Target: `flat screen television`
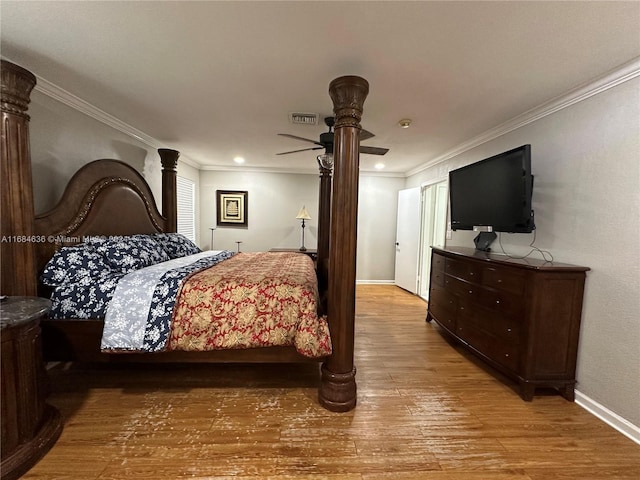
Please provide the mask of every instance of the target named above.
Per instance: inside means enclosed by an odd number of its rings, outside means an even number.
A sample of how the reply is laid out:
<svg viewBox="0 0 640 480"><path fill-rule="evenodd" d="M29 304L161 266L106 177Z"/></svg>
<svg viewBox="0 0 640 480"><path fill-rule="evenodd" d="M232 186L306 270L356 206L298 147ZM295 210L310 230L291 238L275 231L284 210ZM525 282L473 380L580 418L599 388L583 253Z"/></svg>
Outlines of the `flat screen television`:
<svg viewBox="0 0 640 480"><path fill-rule="evenodd" d="M494 232L531 233L535 228L532 206L533 175L531 173L531 146L527 144L449 172L450 212L452 230L473 230Z"/></svg>

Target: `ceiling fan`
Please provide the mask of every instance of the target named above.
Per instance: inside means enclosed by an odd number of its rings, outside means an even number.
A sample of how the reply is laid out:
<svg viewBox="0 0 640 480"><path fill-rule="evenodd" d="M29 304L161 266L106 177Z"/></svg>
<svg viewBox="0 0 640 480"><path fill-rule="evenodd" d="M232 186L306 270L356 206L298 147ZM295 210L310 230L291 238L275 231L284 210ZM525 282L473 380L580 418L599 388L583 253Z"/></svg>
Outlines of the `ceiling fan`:
<svg viewBox="0 0 640 480"><path fill-rule="evenodd" d="M319 141L293 135L280 133L278 135L287 137L312 143L318 146L279 153L276 155L282 155L300 152L304 151L324 149L327 154L332 154L333 152L334 135L333 128L335 121L334 117L325 117L324 121L330 131L321 134L319 140ZM378 147L373 147L360 145L359 152L362 153L376 155L385 155L390 149ZM372 133L363 129L360 132L360 141L366 140L375 136Z"/></svg>

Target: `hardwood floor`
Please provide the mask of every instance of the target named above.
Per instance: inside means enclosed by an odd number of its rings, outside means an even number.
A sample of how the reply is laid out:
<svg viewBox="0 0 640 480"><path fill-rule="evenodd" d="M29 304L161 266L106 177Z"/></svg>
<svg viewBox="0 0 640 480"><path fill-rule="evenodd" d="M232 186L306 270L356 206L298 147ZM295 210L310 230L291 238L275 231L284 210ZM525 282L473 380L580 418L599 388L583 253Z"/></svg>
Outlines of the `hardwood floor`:
<svg viewBox="0 0 640 480"><path fill-rule="evenodd" d="M446 341L436 326L424 323L426 303L396 287L378 285L357 287L356 353L358 404L355 410L342 414L330 413L317 405L317 366L271 366L157 365L92 367L61 364L50 369L53 390L49 401L60 409L67 422L57 444L23 479L27 480L204 479L224 478L372 480L376 479L493 480L640 479L640 447L578 406L555 394L537 395L531 403L522 401L511 383Z"/></svg>

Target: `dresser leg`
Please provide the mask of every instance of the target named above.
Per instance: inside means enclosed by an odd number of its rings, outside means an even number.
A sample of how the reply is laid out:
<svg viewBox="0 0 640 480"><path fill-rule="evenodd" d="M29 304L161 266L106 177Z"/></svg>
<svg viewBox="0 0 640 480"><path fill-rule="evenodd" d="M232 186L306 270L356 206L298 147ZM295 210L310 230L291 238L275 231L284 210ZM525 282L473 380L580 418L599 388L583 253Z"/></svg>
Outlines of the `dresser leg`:
<svg viewBox="0 0 640 480"><path fill-rule="evenodd" d="M571 383L565 385L559 389L560 394L567 400L571 402L575 402L575 392L574 385L575 384Z"/></svg>
<svg viewBox="0 0 640 480"><path fill-rule="evenodd" d="M532 401L533 399L534 394L535 390L535 385L525 381L520 381L520 395L523 400L528 401Z"/></svg>

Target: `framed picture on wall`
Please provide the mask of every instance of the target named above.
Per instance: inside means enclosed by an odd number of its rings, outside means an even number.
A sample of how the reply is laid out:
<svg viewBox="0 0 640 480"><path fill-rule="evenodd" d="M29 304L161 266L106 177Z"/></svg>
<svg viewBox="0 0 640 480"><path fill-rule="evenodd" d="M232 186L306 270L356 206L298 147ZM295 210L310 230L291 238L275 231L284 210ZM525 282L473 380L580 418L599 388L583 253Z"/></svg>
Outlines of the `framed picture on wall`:
<svg viewBox="0 0 640 480"><path fill-rule="evenodd" d="M248 227L248 191L216 190L217 226L230 227Z"/></svg>

